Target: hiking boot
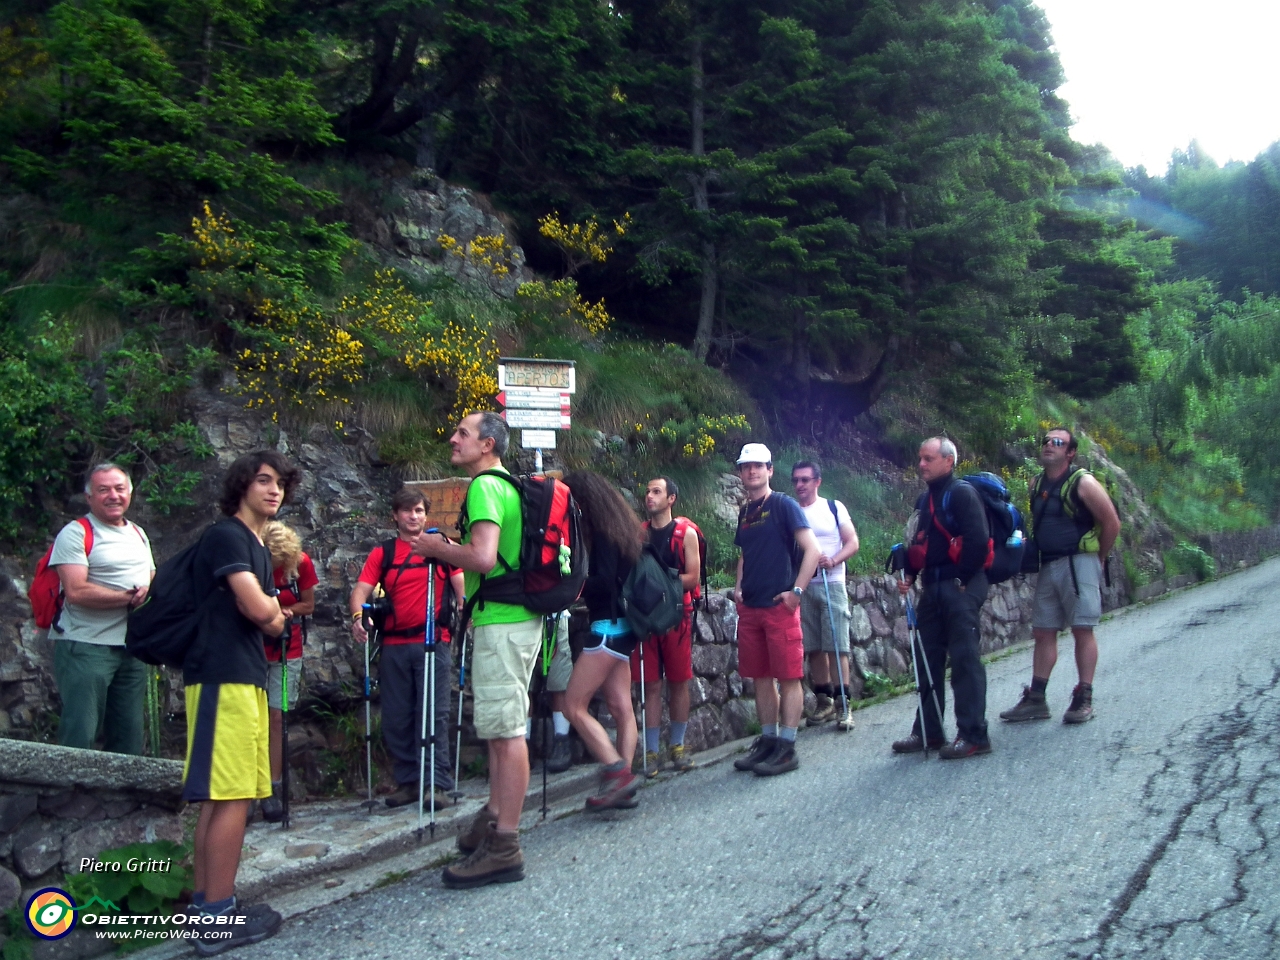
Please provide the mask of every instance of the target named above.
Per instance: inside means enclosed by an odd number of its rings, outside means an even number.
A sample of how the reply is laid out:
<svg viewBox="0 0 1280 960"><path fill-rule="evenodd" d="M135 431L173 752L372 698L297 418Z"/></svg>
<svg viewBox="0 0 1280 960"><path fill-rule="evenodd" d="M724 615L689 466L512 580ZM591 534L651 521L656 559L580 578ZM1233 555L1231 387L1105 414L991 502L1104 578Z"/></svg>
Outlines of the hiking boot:
<svg viewBox="0 0 1280 960"><path fill-rule="evenodd" d="M836 726L837 730L845 732L854 730L855 722L853 716L853 710L847 707L838 711Z"/></svg>
<svg viewBox="0 0 1280 960"><path fill-rule="evenodd" d="M263 821L270 823L277 823L283 821L284 817L284 806L282 800L278 797L274 795L264 799L259 803Z"/></svg>
<svg viewBox="0 0 1280 960"><path fill-rule="evenodd" d="M989 741L982 743L975 743L958 736L953 742L939 749L939 757L944 760L961 759L983 754L991 753L991 745Z"/></svg>
<svg viewBox="0 0 1280 960"><path fill-rule="evenodd" d="M633 797L639 786L639 780L627 767L624 760L609 767L605 767L601 770L599 792L595 795L587 797L585 809L589 811L596 811L617 808Z"/></svg>
<svg viewBox="0 0 1280 960"><path fill-rule="evenodd" d="M457 848L461 853L469 855L481 846L488 834L491 825L496 825L497 817L485 804L477 813L466 830L457 836L456 841Z"/></svg>
<svg viewBox="0 0 1280 960"><path fill-rule="evenodd" d="M1071 703L1068 710L1064 712L1062 720L1063 724L1080 724L1085 723L1094 718L1094 712L1092 706L1092 685L1080 683L1073 690Z"/></svg>
<svg viewBox="0 0 1280 960"><path fill-rule="evenodd" d="M681 773L694 769L696 765L686 753L686 747L682 744L671 747L671 769L676 772Z"/></svg>
<svg viewBox="0 0 1280 960"><path fill-rule="evenodd" d="M282 923L281 914L269 908L256 910L237 907L229 913L229 918L244 916L244 923L200 925L201 936L193 941L196 953L203 957L213 956L228 950L249 944L258 943L274 935ZM231 936L220 936L228 931ZM220 939L212 939L212 935L217 935Z"/></svg>
<svg viewBox="0 0 1280 960"><path fill-rule="evenodd" d="M645 751L642 771L647 778L653 778L657 776L661 768L661 760L659 752L649 751Z"/></svg>
<svg viewBox="0 0 1280 960"><path fill-rule="evenodd" d="M572 764L572 748L569 735L555 734L548 760L548 771L552 773L559 773L569 769Z"/></svg>
<svg viewBox="0 0 1280 960"><path fill-rule="evenodd" d="M818 726L834 720L837 712L834 699L824 694L818 694L815 709L806 722L808 726Z"/></svg>
<svg viewBox="0 0 1280 960"><path fill-rule="evenodd" d="M268 916L272 914L280 915L266 903L257 903L246 906L237 905L238 909L242 910L247 916ZM201 912L201 908L193 903L188 903L182 908L188 917L198 917Z"/></svg>
<svg viewBox="0 0 1280 960"><path fill-rule="evenodd" d="M753 772L758 776L773 776L796 770L799 764L794 741L777 738L774 742L774 748L768 756L754 765Z"/></svg>
<svg viewBox="0 0 1280 960"><path fill-rule="evenodd" d="M925 748L925 742L919 734L913 733L906 738L892 742L892 752L899 754L908 754L922 752ZM940 750L946 743L941 740L930 740L927 747L932 750Z"/></svg>
<svg viewBox="0 0 1280 960"><path fill-rule="evenodd" d="M490 823L486 835L478 847L462 861L445 868L442 873L442 879L445 886L455 889L467 889L495 883L517 882L524 879L524 862L518 839L518 831L503 831L498 829L496 821Z"/></svg>
<svg viewBox="0 0 1280 960"><path fill-rule="evenodd" d="M1044 692L1035 692L1029 687L1024 687L1021 698L1014 707L999 714L1001 720L1008 722L1019 722L1032 720L1049 719L1051 715Z"/></svg>
<svg viewBox="0 0 1280 960"><path fill-rule="evenodd" d="M734 761L734 769L741 771L751 771L758 762L766 758L773 750L773 742L776 738L760 735L753 743L746 754Z"/></svg>
<svg viewBox="0 0 1280 960"><path fill-rule="evenodd" d="M419 793L418 785L413 783L399 785L397 789L385 798L385 805L389 808L396 808L413 803L417 804Z"/></svg>

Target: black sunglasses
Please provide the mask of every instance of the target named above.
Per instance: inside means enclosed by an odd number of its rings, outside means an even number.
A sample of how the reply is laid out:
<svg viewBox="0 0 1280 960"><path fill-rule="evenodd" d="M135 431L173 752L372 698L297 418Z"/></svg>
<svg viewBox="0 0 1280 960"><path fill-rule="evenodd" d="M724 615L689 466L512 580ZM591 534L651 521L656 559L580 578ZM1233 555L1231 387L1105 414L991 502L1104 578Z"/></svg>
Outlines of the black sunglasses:
<svg viewBox="0 0 1280 960"><path fill-rule="evenodd" d="M1050 445L1056 447L1062 447L1068 445L1068 440L1063 438L1051 437L1045 437L1042 442L1042 445Z"/></svg>

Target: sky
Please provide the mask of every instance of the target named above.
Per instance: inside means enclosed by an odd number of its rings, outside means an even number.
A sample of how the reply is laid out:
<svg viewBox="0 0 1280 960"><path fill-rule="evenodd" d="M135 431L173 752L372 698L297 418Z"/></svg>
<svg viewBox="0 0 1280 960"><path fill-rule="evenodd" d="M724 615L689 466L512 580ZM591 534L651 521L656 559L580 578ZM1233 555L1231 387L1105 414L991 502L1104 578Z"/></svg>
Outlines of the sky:
<svg viewBox="0 0 1280 960"><path fill-rule="evenodd" d="M1248 161L1280 137L1280 71L1277 67L1276 46L1280 33L1280 0L1033 0L1045 11L1067 80L1059 91L1071 107L1073 139L1086 143L1102 142L1126 168L1144 164L1151 175L1164 173L1173 149L1185 149L1193 138L1219 165L1233 159Z"/></svg>

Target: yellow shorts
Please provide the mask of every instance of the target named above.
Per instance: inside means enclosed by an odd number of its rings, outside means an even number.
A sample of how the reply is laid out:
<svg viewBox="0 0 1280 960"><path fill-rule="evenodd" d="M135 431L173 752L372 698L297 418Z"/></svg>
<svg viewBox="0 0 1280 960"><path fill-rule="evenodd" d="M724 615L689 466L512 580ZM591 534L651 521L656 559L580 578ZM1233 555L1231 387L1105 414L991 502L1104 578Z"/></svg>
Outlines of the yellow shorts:
<svg viewBox="0 0 1280 960"><path fill-rule="evenodd" d="M186 801L259 799L268 797L272 794L269 755L269 718L266 691L252 684L194 684L185 689L187 716L187 748L182 799Z"/></svg>
<svg viewBox="0 0 1280 960"><path fill-rule="evenodd" d="M513 623L478 625L474 628L472 678L474 705L474 724L477 737L484 740L524 738L529 705L528 687L537 658L541 649L543 620L539 618Z"/></svg>

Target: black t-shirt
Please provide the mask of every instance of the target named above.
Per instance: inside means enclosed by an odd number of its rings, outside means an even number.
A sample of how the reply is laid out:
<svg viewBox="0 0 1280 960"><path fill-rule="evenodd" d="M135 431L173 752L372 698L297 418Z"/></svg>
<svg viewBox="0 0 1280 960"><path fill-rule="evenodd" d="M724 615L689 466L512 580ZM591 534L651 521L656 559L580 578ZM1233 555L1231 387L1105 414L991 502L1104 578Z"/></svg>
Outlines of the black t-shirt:
<svg viewBox="0 0 1280 960"><path fill-rule="evenodd" d="M798 572L794 562L796 529L808 529L810 525L802 509L795 500L784 494L772 492L760 502L748 504L741 518L734 543L741 548L743 556L743 572L741 586L744 606L756 608L774 607L776 595L793 589Z"/></svg>
<svg viewBox="0 0 1280 960"><path fill-rule="evenodd" d="M265 594L275 595L270 552L241 521L233 517L218 522L202 536L194 563L194 574L197 587L197 602L202 602L215 590L219 594L208 603L200 624L198 637L184 664L184 683L189 684L234 683L255 685L266 689L267 663L263 647L263 634L256 625L239 612L233 591L227 586L226 576L235 572L248 571L257 577Z"/></svg>
<svg viewBox="0 0 1280 960"><path fill-rule="evenodd" d="M683 570L683 558L677 556L672 547L672 541L676 525L675 518L663 528L654 528L651 524L648 530L649 541L662 565L672 569Z"/></svg>
<svg viewBox="0 0 1280 960"><path fill-rule="evenodd" d="M587 604L590 621L618 619L621 615L619 599L622 586L630 574L633 564L614 543L596 532L592 538L589 559L588 575L583 590L582 599Z"/></svg>

